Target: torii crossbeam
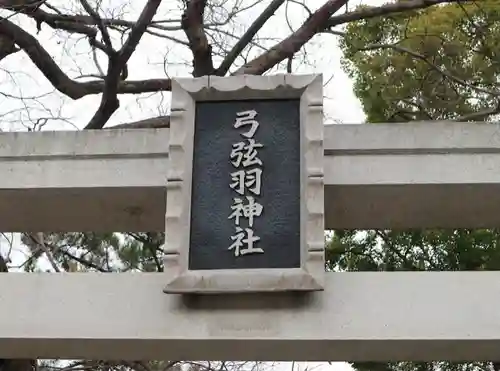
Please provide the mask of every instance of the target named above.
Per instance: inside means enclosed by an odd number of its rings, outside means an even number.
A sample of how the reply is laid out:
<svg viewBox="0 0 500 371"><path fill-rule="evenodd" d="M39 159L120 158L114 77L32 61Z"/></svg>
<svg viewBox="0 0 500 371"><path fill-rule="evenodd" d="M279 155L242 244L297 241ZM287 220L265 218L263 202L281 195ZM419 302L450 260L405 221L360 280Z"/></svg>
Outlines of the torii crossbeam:
<svg viewBox="0 0 500 371"><path fill-rule="evenodd" d="M325 229L346 228L424 228L439 227L470 228L491 227L500 225L500 125L488 123L480 124L435 122L403 124L349 124L325 126ZM0 186L0 224L3 231L164 231L166 199L165 185L169 160L168 155L169 128L159 129L125 129L94 131L71 131L0 134L0 173L4 174Z"/></svg>
<svg viewBox="0 0 500 371"><path fill-rule="evenodd" d="M497 326L500 320L497 302L500 292L500 272L409 272L375 273L357 272L353 273L326 273L323 291L308 293L289 292L200 296L164 294L165 276L160 273L134 273L112 274L80 273L5 274L0 277L0 357L130 360L147 359L366 361L499 360L500 336ZM326 126L324 130L324 196L326 229L357 228L493 227L500 225L500 124L424 123ZM164 231L165 225L167 172L169 168L170 129L124 129L108 131L5 133L0 134L0 224L5 231ZM487 297L489 305L477 305Z"/></svg>

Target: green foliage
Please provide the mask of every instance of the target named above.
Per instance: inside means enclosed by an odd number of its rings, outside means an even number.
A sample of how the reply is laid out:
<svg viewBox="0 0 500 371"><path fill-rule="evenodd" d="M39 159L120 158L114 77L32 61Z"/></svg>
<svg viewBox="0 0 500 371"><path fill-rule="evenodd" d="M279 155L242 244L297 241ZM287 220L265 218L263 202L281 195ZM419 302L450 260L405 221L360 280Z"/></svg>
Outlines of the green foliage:
<svg viewBox="0 0 500 371"><path fill-rule="evenodd" d="M414 120L453 119L496 107L499 93L500 71L500 0L481 0L481 2L456 3L350 23L346 28L346 33L341 42L344 69L355 82L355 93L362 103L368 122L402 122Z"/></svg>
<svg viewBox="0 0 500 371"><path fill-rule="evenodd" d="M56 233L44 235L44 242L56 264L60 270L73 272L80 271L118 272L136 271L151 272L163 270L161 245L163 241L163 234L157 233L129 233L125 234L113 233ZM39 260L43 255L35 245L30 258L24 263L24 271L35 271L39 265ZM25 243L29 240L25 238Z"/></svg>
<svg viewBox="0 0 500 371"><path fill-rule="evenodd" d="M500 230L494 229L486 229L470 230L466 229L456 230L432 230L384 231L377 230L361 231L337 231L329 243L327 250L328 269L338 271L445 271L484 270L500 270Z"/></svg>
<svg viewBox="0 0 500 371"><path fill-rule="evenodd" d="M425 120L473 119L478 120L491 119L496 107L500 93L500 0L482 0L478 2L463 2L350 23L341 42L344 69L354 81L355 94L361 101L369 123ZM335 231L327 250L328 269L339 271L439 271L500 270L500 229L464 230L449 230L373 231ZM395 362L391 363L357 363L352 366L359 371L418 371L431 370L448 371L497 370L498 366L488 362L466 363L433 362L429 363Z"/></svg>

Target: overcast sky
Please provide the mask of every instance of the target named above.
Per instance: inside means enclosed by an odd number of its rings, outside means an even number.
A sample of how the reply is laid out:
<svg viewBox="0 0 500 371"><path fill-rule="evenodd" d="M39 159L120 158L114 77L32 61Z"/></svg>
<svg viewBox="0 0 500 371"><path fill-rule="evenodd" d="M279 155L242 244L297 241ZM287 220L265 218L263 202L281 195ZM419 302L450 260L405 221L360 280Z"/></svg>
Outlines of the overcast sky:
<svg viewBox="0 0 500 371"><path fill-rule="evenodd" d="M99 104L100 96L89 96L73 101L57 92L31 62L25 54L21 52L2 61L0 65L0 93L7 94L0 98L0 113L3 117L2 126L3 130L26 130L20 123L28 124L39 118L59 117L64 120L50 119L44 130L72 130L83 127L91 118ZM304 50L307 54L307 63L303 63L303 58L295 62L294 73L323 73L325 82L325 111L328 123L360 123L365 119L359 103L353 94L351 82L341 68L341 54L337 46L338 36L324 34L313 38ZM190 76L192 56L187 48L174 42L149 35L145 35L129 62L129 79L139 79ZM67 32L55 32L45 24L37 35L35 22L14 16L15 21L21 24L37 38L70 77L86 82L90 79L80 76L98 73L87 41L78 35L68 38ZM120 96L121 107L110 120L108 126L169 113L170 93ZM268 22L258 35L262 37L284 37L290 33L289 23L295 29L303 22L307 13L296 5L287 9L283 7ZM144 2L143 0L102 0L108 17L117 12L124 13L121 17L130 20L136 19ZM234 21L235 33L240 35L250 23L269 2L265 1L240 14ZM177 1L163 1L156 19L180 19ZM382 4L381 0L351 0L349 7L353 8L357 4ZM60 8L73 7L74 1L52 0L52 4L65 4ZM321 5L323 1L304 0L312 10ZM182 31L170 32L167 36L183 38ZM104 56L98 55L104 71L106 67ZM235 38L225 37L230 44L234 44ZM273 45L274 41L268 41L265 46ZM259 49L254 49L252 55L257 55ZM227 0L228 5L238 0ZM121 45L119 40L115 39L117 47ZM221 63L216 57L215 64Z"/></svg>

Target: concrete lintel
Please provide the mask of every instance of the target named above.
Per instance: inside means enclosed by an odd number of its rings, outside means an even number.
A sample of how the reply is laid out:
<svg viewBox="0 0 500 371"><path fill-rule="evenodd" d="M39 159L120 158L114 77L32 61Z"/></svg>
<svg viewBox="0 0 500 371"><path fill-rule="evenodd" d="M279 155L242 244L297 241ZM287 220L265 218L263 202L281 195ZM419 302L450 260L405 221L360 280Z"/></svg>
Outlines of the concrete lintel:
<svg viewBox="0 0 500 371"><path fill-rule="evenodd" d="M425 122L395 123L361 124L341 124L325 126L325 154L330 155L345 155L383 153L387 154L408 153L420 154L439 153L486 153L491 152L496 153L500 152L500 123L477 123L446 121L427 121Z"/></svg>
<svg viewBox="0 0 500 371"><path fill-rule="evenodd" d="M500 312L496 303L500 295L500 272L405 272L377 273L357 272L353 273L331 273L326 276L325 291L307 294L289 293L187 297L163 294L164 275L156 273L139 274L53 273L29 274L15 273L0 275L0 358L27 357L73 359L129 360L149 359L326 361L365 361L500 360ZM488 305L479 305L485 298L491 301Z"/></svg>
<svg viewBox="0 0 500 371"><path fill-rule="evenodd" d="M500 124L487 124L431 122L423 123L347 125L327 125L324 130L325 228L379 228L490 227L500 225ZM5 231L165 231L166 184L168 160L169 129L119 129L115 130L26 133L0 133L0 230Z"/></svg>
<svg viewBox="0 0 500 371"><path fill-rule="evenodd" d="M137 231L164 230L165 188L168 163L169 129L125 129L119 130L38 132L34 133L0 133L0 227L2 231Z"/></svg>
<svg viewBox="0 0 500 371"><path fill-rule="evenodd" d="M398 229L413 228L471 228L494 227L500 225L500 125L487 123L425 122L419 123L353 125L334 125L325 127L325 228L369 229L374 228Z"/></svg>

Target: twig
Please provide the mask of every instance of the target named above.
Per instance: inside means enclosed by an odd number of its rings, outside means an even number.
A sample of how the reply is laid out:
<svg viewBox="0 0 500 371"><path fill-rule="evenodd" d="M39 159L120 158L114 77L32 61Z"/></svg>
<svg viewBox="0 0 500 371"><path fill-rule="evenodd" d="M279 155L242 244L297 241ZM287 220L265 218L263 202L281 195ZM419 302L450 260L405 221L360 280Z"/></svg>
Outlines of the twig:
<svg viewBox="0 0 500 371"><path fill-rule="evenodd" d="M402 254L392 243L389 239L389 238L386 234L379 230L375 230L375 234L381 238L390 250L396 254L402 261L404 263L409 263L407 257Z"/></svg>
<svg viewBox="0 0 500 371"><path fill-rule="evenodd" d="M61 248L60 252L64 255L70 258L87 267L88 268L92 268L100 272L106 273L110 271L108 271L89 261L83 259L71 254L65 250Z"/></svg>
<svg viewBox="0 0 500 371"><path fill-rule="evenodd" d="M217 70L217 74L222 76L226 74L230 67L243 50L250 42L257 33L264 25L269 19L279 8L286 0L273 0L261 14L257 18L228 53L220 65Z"/></svg>
<svg viewBox="0 0 500 371"><path fill-rule="evenodd" d="M29 237L33 242L37 246L44 252L48 260L52 267L56 272L60 273L61 271L56 262L53 256L51 251L47 248L47 246L44 241L44 237L43 233L40 232L35 234L31 233L28 234Z"/></svg>
<svg viewBox="0 0 500 371"><path fill-rule="evenodd" d="M79 0L84 8L95 21L97 26L100 31L103 38L104 44L104 51L109 55L113 55L114 51L110 37L106 27L101 18L98 14L90 5L86 0Z"/></svg>

